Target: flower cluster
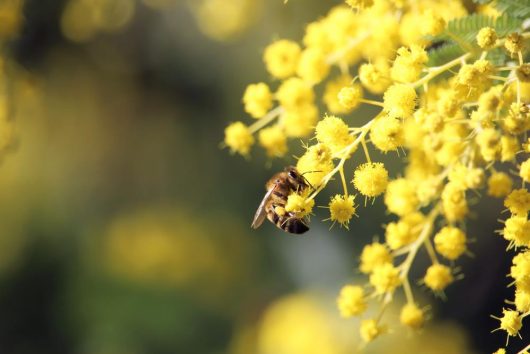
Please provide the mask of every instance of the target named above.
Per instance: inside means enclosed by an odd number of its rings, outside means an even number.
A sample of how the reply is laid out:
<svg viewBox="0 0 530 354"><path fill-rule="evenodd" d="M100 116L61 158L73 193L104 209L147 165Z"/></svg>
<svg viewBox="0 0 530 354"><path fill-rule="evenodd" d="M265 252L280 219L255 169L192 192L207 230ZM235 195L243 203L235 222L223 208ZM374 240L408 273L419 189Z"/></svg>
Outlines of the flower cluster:
<svg viewBox="0 0 530 354"><path fill-rule="evenodd" d="M268 72L276 80L272 85L257 83L248 86L243 97L245 109L256 121L248 126L241 121L232 123L225 129L225 145L233 152L248 156L256 140L270 157L288 154L287 142L289 138L313 137L296 163L297 168L313 186L313 192L295 196L304 215L310 212L316 198L332 180L340 181L342 193L333 196L329 202L330 221L346 227L356 213L355 193L365 200L380 197L396 220L385 225L385 241L366 245L362 251L360 269L369 278L365 286L348 284L343 287L338 298L338 307L343 317L362 316L374 301L383 312L398 290L403 290L406 300L399 319L403 325L413 329L421 328L425 320L427 311L414 299L409 272L419 250L424 249L432 260L420 282L433 293L442 296L446 288L459 278L454 263L468 253L469 237L465 230L465 222L472 206L469 195L484 188L490 197L502 198L511 215L505 222L501 234L518 252L514 259L511 274L515 284L515 299L511 308L503 311L499 328L512 337L517 335L530 311L530 194L525 186L530 180L530 67L526 43L530 33L523 30L522 21L487 6L474 9L480 14L469 14L461 1L359 1L347 0L343 5L332 8L327 15L307 25L301 44L287 39L276 40L265 49L263 59ZM393 179L383 163L371 160L370 149L389 154L407 151L403 172ZM359 336L368 343L388 331L380 316L362 319ZM377 106L378 114L362 121L351 113L362 105ZM358 152L366 161L350 171L344 164ZM317 86L323 86L322 102L325 114L319 115ZM475 26L460 25L467 21Z"/></svg>

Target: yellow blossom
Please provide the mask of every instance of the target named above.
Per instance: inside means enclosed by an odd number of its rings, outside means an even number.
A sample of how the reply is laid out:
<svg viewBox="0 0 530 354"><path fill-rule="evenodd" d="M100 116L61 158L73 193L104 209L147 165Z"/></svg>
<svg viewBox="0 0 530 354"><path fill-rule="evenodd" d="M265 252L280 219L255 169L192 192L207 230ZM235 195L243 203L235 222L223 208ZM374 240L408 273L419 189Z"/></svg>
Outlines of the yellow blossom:
<svg viewBox="0 0 530 354"><path fill-rule="evenodd" d="M291 107L283 112L280 117L280 123L288 137L306 137L313 131L314 127L317 122L319 113L318 108L312 103L305 103L299 106Z"/></svg>
<svg viewBox="0 0 530 354"><path fill-rule="evenodd" d="M341 105L347 109L352 110L356 108L360 104L360 100L363 98L363 94L361 86L357 84L358 85L354 85L346 86L341 89L338 94L338 99Z"/></svg>
<svg viewBox="0 0 530 354"><path fill-rule="evenodd" d="M373 145L383 152L393 151L404 144L403 123L399 119L386 115L376 119L370 130L370 139Z"/></svg>
<svg viewBox="0 0 530 354"><path fill-rule="evenodd" d="M412 303L407 303L402 309L400 315L400 322L404 325L413 329L420 329L423 325L425 320L424 315L424 311L417 306L416 304Z"/></svg>
<svg viewBox="0 0 530 354"><path fill-rule="evenodd" d="M302 53L298 63L297 72L298 76L308 82L313 83L318 83L322 81L328 74L330 69L329 65L326 61L326 58L322 50L315 48L306 48Z"/></svg>
<svg viewBox="0 0 530 354"><path fill-rule="evenodd" d="M389 116L401 118L406 118L412 115L416 104L417 95L413 87L403 84L394 84L388 88L385 92L384 97L384 107L385 111L389 114Z"/></svg>
<svg viewBox="0 0 530 354"><path fill-rule="evenodd" d="M327 116L318 123L315 129L315 133L317 140L330 148L333 156L339 158L343 156L345 148L353 142L354 138L349 131L348 125L341 119L335 116Z"/></svg>
<svg viewBox="0 0 530 354"><path fill-rule="evenodd" d="M367 274L372 272L375 268L379 266L387 263L391 263L392 257L389 251L385 245L375 242L367 245L363 249L360 259L361 261L360 268L361 272Z"/></svg>
<svg viewBox="0 0 530 354"><path fill-rule="evenodd" d="M334 167L332 160L331 150L324 144L317 144L307 148L306 152L299 159L297 163L297 168L299 172L303 174L305 179L315 188L321 184L322 180Z"/></svg>
<svg viewBox="0 0 530 354"><path fill-rule="evenodd" d="M491 175L488 180L488 195L495 197L505 197L511 192L513 183L509 175L503 172L498 172L494 171Z"/></svg>
<svg viewBox="0 0 530 354"><path fill-rule="evenodd" d="M390 69L387 63L383 61L380 61L375 64L364 64L360 66L359 71L359 77L361 82L366 89L375 94L379 94L384 92L391 84L390 77Z"/></svg>
<svg viewBox="0 0 530 354"><path fill-rule="evenodd" d="M491 49L495 44L497 40L497 35L495 29L494 29L490 27L483 27L478 33L476 39L477 40L477 44L483 49Z"/></svg>
<svg viewBox="0 0 530 354"><path fill-rule="evenodd" d="M444 265L440 264L432 264L427 270L426 274L423 279L427 287L436 292L440 292L444 290L449 284L453 282L453 276L450 268Z"/></svg>
<svg viewBox="0 0 530 354"><path fill-rule="evenodd" d="M455 227L446 226L439 231L434 237L434 242L437 252L446 258L450 260L455 260L463 254L466 250L466 236L463 231Z"/></svg>
<svg viewBox="0 0 530 354"><path fill-rule="evenodd" d="M392 222L387 225L385 234L386 242L391 249L394 250L398 249L415 241L419 236L421 232L423 223L425 218L423 214L419 212L416 212L407 214L401 218L398 222Z"/></svg>
<svg viewBox="0 0 530 354"><path fill-rule="evenodd" d="M355 171L352 182L357 190L363 195L370 197L375 197L384 192L388 184L388 172L382 163L366 163L359 166Z"/></svg>
<svg viewBox="0 0 530 354"><path fill-rule="evenodd" d="M370 342L386 331L386 327L378 325L377 321L373 319L366 319L361 322L360 329L361 338L362 338L364 342Z"/></svg>
<svg viewBox="0 0 530 354"><path fill-rule="evenodd" d="M506 331L509 336L517 336L522 326L522 318L517 311L510 310L504 309L503 311L503 315L500 319L500 329Z"/></svg>
<svg viewBox="0 0 530 354"><path fill-rule="evenodd" d="M354 196L352 195L347 196L336 194L331 200L329 204L330 214L330 220L334 222L339 222L343 226L347 228L349 222L355 213L356 209L354 203Z"/></svg>
<svg viewBox="0 0 530 354"><path fill-rule="evenodd" d="M270 74L279 79L285 79L295 74L298 64L301 52L300 46L295 42L283 39L285 40L279 40L271 44L265 49L263 59Z"/></svg>
<svg viewBox="0 0 530 354"><path fill-rule="evenodd" d="M304 105L312 103L314 100L314 93L310 85L299 78L291 78L284 81L278 89L276 97L282 106L286 109L290 109L297 108Z"/></svg>
<svg viewBox="0 0 530 354"><path fill-rule="evenodd" d="M401 178L389 182L386 192L384 201L389 211L398 215L403 216L416 210L419 204L419 202L414 185L411 181Z"/></svg>
<svg viewBox="0 0 530 354"><path fill-rule="evenodd" d="M224 143L229 147L232 152L236 152L244 156L248 156L250 149L254 142L254 138L247 127L241 122L234 122L228 126L225 130L225 136Z"/></svg>
<svg viewBox="0 0 530 354"><path fill-rule="evenodd" d="M530 209L530 193L525 189L516 189L509 194L504 201L504 206L508 208L512 214L519 215L526 215Z"/></svg>
<svg viewBox="0 0 530 354"><path fill-rule="evenodd" d="M384 263L384 264L376 266L373 270L370 276L370 284L374 287L376 294L381 295L387 293L392 293L401 283L399 275L399 270L390 263Z"/></svg>
<svg viewBox="0 0 530 354"><path fill-rule="evenodd" d="M323 96L323 100L326 106L328 111L333 114L340 114L349 113L352 109L348 108L341 103L339 99L339 93L343 87L350 85L352 80L352 77L348 75L342 75L332 80L327 81L324 92ZM362 91L361 96L362 98Z"/></svg>
<svg viewBox="0 0 530 354"><path fill-rule="evenodd" d="M264 83L250 84L246 89L243 97L243 101L245 106L245 111L255 118L259 118L265 115L272 106L272 95L268 86Z"/></svg>
<svg viewBox="0 0 530 354"><path fill-rule="evenodd" d="M277 125L273 125L275 126L268 127L261 130L258 137L260 145L264 147L269 157L280 157L284 156L287 151L287 138L285 134L282 129Z"/></svg>
<svg viewBox="0 0 530 354"><path fill-rule="evenodd" d="M527 160L522 163L521 164L519 172L519 176L526 182L530 182L530 158L527 159Z"/></svg>
<svg viewBox="0 0 530 354"><path fill-rule="evenodd" d="M348 317L357 316L363 313L366 309L367 305L364 292L362 287L350 285L345 285L341 290L338 298L337 303L340 313L342 317Z"/></svg>
<svg viewBox="0 0 530 354"><path fill-rule="evenodd" d="M518 52L522 51L524 46L524 40L522 36L520 34L516 33L512 33L506 37L504 45L507 50L511 55L515 55Z"/></svg>
<svg viewBox="0 0 530 354"><path fill-rule="evenodd" d="M503 230L503 234L504 238L513 243L516 247L530 246L530 223L526 216L513 215L505 221L505 225Z"/></svg>
<svg viewBox="0 0 530 354"><path fill-rule="evenodd" d="M313 207L315 203L314 199L308 199L306 196L295 193L291 193L288 197L287 202L285 206L285 211L294 213L297 218L304 218L312 212Z"/></svg>

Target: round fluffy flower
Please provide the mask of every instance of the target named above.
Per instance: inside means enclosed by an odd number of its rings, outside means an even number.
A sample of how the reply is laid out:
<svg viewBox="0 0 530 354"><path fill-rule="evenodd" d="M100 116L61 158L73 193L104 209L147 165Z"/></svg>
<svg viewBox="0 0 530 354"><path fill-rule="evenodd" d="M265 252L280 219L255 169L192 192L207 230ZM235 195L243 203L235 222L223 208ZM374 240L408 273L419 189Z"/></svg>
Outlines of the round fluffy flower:
<svg viewBox="0 0 530 354"><path fill-rule="evenodd" d="M526 246L530 246L530 223L528 220L526 215L523 216L519 215L513 215L505 221L505 225L503 230L503 234L504 238L512 242L517 247Z"/></svg>
<svg viewBox="0 0 530 354"><path fill-rule="evenodd" d="M300 157L297 163L297 168L300 173L304 174L304 178L315 188L321 184L324 177L333 170L334 166L332 160L331 150L324 144L318 143L320 144L313 145L307 148L306 152Z"/></svg>
<svg viewBox="0 0 530 354"><path fill-rule="evenodd" d="M352 110L346 107L340 102L339 97L339 93L344 86L349 86L352 80L352 77L348 75L342 75L332 80L328 80L326 84L323 96L323 100L329 112L335 114L341 114L348 113ZM361 96L362 98L362 91Z"/></svg>
<svg viewBox="0 0 530 354"><path fill-rule="evenodd" d="M360 259L360 269L362 273L368 274L372 272L376 267L387 263L391 263L392 257L389 251L385 245L380 243L375 242L364 246Z"/></svg>
<svg viewBox="0 0 530 354"><path fill-rule="evenodd" d="M284 39L276 41L267 46L264 52L263 60L269 73L275 77L281 79L287 78L295 73L297 68L301 50L300 46L296 42Z"/></svg>
<svg viewBox="0 0 530 354"><path fill-rule="evenodd" d="M362 314L366 310L367 306L364 292L362 287L350 285L345 285L341 290L337 300L337 304L342 317L349 317L356 316Z"/></svg>
<svg viewBox="0 0 530 354"><path fill-rule="evenodd" d="M298 76L308 82L314 83L318 83L324 79L328 75L330 68L329 64L326 62L326 58L323 52L318 48L306 48L302 53L298 64L297 71Z"/></svg>
<svg viewBox="0 0 530 354"><path fill-rule="evenodd" d="M334 222L339 222L343 226L347 228L349 222L355 213L356 209L354 203L354 196L352 195L346 196L338 194L331 198L329 205L330 213L330 220Z"/></svg>
<svg viewBox="0 0 530 354"><path fill-rule="evenodd" d="M522 313L525 313L530 311L530 292L522 290L516 290L515 295L514 303L516 307L517 310Z"/></svg>
<svg viewBox="0 0 530 354"><path fill-rule="evenodd" d="M428 268L423 280L427 287L436 292L443 291L453 280L453 276L450 268L444 265L440 264L433 264Z"/></svg>
<svg viewBox="0 0 530 354"><path fill-rule="evenodd" d="M455 260L463 254L466 250L466 236L463 231L455 227L447 226L443 228L435 235L434 240L435 247L438 253L450 260Z"/></svg>
<svg viewBox="0 0 530 354"><path fill-rule="evenodd" d="M314 205L315 204L314 199L309 199L305 196L295 193L291 193L288 197L287 202L285 206L285 211L295 213L297 218L303 218L311 213Z"/></svg>
<svg viewBox="0 0 530 354"><path fill-rule="evenodd" d="M385 238L388 245L392 250L396 250L415 241L418 238L421 231L421 227L425 219L424 215L419 212L413 212L404 216L397 222L392 222L387 225L385 232Z"/></svg>
<svg viewBox="0 0 530 354"><path fill-rule="evenodd" d="M366 319L361 322L360 329L360 334L363 341L367 343L372 341L380 335L386 331L386 327L378 325L377 321L374 319Z"/></svg>
<svg viewBox="0 0 530 354"><path fill-rule="evenodd" d="M255 118L260 118L264 116L269 110L272 106L272 94L267 84L263 83L257 83L248 85L245 91L243 98L243 102L245 107L245 111Z"/></svg>
<svg viewBox="0 0 530 354"><path fill-rule="evenodd" d="M375 289L376 294L380 295L393 292L401 283L399 275L399 270L390 263L385 263L375 267L372 272L369 279L370 283Z"/></svg>
<svg viewBox="0 0 530 354"><path fill-rule="evenodd" d="M524 39L520 34L515 32L507 36L505 40L505 47L511 55L513 55L520 51L522 51L524 46Z"/></svg>
<svg viewBox="0 0 530 354"><path fill-rule="evenodd" d="M478 33L476 39L477 40L477 44L483 49L491 49L495 44L497 40L497 35L495 29L494 29L490 27L483 27Z"/></svg>
<svg viewBox="0 0 530 354"><path fill-rule="evenodd" d="M334 157L342 157L344 153L345 148L353 142L354 138L349 132L349 127L342 119L335 116L327 116L318 123L315 129L315 134L318 141L327 145L331 150Z"/></svg>
<svg viewBox="0 0 530 354"><path fill-rule="evenodd" d="M508 208L512 214L517 214L526 215L530 209L530 193L526 189L522 188L523 189L518 189L514 190L508 195L504 201L504 206Z"/></svg>
<svg viewBox="0 0 530 354"><path fill-rule="evenodd" d="M517 336L522 326L522 316L518 312L518 311L503 309L503 315L500 319L500 329L506 331L509 336Z"/></svg>
<svg viewBox="0 0 530 354"><path fill-rule="evenodd" d="M260 145L264 147L268 156L271 157L280 157L284 156L287 151L287 139L285 134L281 128L277 125L263 128L259 133L259 137L258 135Z"/></svg>
<svg viewBox="0 0 530 354"><path fill-rule="evenodd" d="M410 48L402 47L398 49L396 58L391 69L391 76L394 81L409 83L413 82L418 79L424 66L428 59L427 54L423 47L416 45L412 45Z"/></svg>
<svg viewBox="0 0 530 354"><path fill-rule="evenodd" d="M525 279L530 280L530 251L525 251L527 252L520 253L515 256L512 261L512 266L510 269L510 275L516 282L516 284L521 282L525 280Z"/></svg>
<svg viewBox="0 0 530 354"><path fill-rule="evenodd" d="M390 116L394 117L405 118L410 117L413 113L416 102L417 96L416 92L413 87L405 84L394 84L387 89L384 94L384 109Z"/></svg>
<svg viewBox="0 0 530 354"><path fill-rule="evenodd" d="M284 81L278 89L276 96L281 105L288 110L312 103L314 100L314 93L310 85L299 78L291 78Z"/></svg>
<svg viewBox="0 0 530 354"><path fill-rule="evenodd" d="M286 111L281 114L280 118L280 122L287 136L292 137L307 137L313 130L319 116L318 108L312 103L306 103L301 105L293 107L289 107Z"/></svg>
<svg viewBox="0 0 530 354"><path fill-rule="evenodd" d="M503 172L493 172L488 180L488 195L495 197L504 197L509 194L512 189L512 184L513 184L512 180L509 175Z"/></svg>
<svg viewBox="0 0 530 354"><path fill-rule="evenodd" d="M362 87L357 84L356 85L352 85L344 87L339 91L338 95L338 99L341 105L347 109L352 110L356 108L360 103L360 101L363 97Z"/></svg>
<svg viewBox="0 0 530 354"><path fill-rule="evenodd" d="M385 115L376 119L373 124L370 131L370 140L374 146L383 152L393 151L404 144L403 124L399 119Z"/></svg>
<svg viewBox="0 0 530 354"><path fill-rule="evenodd" d="M254 138L251 133L247 126L240 122L234 122L225 128L225 136L224 143L230 148L231 152L236 152L244 156L247 156L249 152L251 147L254 143Z"/></svg>
<svg viewBox="0 0 530 354"><path fill-rule="evenodd" d="M442 200L443 212L448 221L453 222L461 220L466 216L469 210L467 205L467 201L465 195L465 187L453 182L448 182L450 183L446 184L442 193Z"/></svg>
<svg viewBox="0 0 530 354"><path fill-rule="evenodd" d="M384 60L374 63L376 64L368 63L364 64L360 66L359 71L359 78L362 84L366 89L375 94L381 94L390 86L391 82L389 77L390 75L390 70L388 64Z"/></svg>
<svg viewBox="0 0 530 354"><path fill-rule="evenodd" d="M385 168L383 163L364 163L356 168L352 182L357 190L363 195L370 197L375 197L384 192L388 184L388 172Z"/></svg>
<svg viewBox="0 0 530 354"><path fill-rule="evenodd" d="M530 182L530 158L529 158L521 164L519 172L520 177L526 182Z"/></svg>
<svg viewBox="0 0 530 354"><path fill-rule="evenodd" d="M390 212L402 216L415 211L419 205L419 200L416 193L416 186L412 181L402 178L389 182L385 195L384 202Z"/></svg>
<svg viewBox="0 0 530 354"><path fill-rule="evenodd" d="M417 306L417 305L413 303L407 303L402 309L400 315L400 320L401 324L414 329L418 329L422 327L424 323L425 318L424 317L424 311Z"/></svg>

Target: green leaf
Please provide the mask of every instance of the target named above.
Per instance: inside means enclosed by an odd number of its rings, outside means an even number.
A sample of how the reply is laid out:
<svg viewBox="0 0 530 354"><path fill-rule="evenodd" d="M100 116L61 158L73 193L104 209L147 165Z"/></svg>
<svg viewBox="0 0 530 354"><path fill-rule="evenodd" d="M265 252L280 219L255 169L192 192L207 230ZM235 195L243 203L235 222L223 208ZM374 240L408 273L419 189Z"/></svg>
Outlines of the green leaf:
<svg viewBox="0 0 530 354"><path fill-rule="evenodd" d="M463 49L459 46L453 43L447 43L435 49L428 51L428 55L429 59L427 66L431 67L435 66L439 66L444 64L464 54Z"/></svg>
<svg viewBox="0 0 530 354"><path fill-rule="evenodd" d="M520 18L524 20L530 16L530 0L496 0L495 7L504 14L508 14L512 17Z"/></svg>
<svg viewBox="0 0 530 354"><path fill-rule="evenodd" d="M522 20L511 16L512 15L504 14L497 18L487 16L480 14L473 14L471 15L459 18L449 21L445 30L441 35L434 38L439 41L439 40L452 42L458 44L461 48L467 52L480 50L476 43L476 36L482 27L490 27L495 29L499 37L501 37L520 29L522 24Z"/></svg>

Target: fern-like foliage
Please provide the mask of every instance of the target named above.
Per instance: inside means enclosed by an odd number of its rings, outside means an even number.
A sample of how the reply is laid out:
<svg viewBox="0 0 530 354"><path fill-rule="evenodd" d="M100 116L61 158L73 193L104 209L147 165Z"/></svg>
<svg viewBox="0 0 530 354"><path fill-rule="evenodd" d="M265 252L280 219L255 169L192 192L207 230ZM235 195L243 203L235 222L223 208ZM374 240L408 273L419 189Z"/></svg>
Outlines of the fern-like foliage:
<svg viewBox="0 0 530 354"><path fill-rule="evenodd" d="M496 0L493 4L501 13L508 14L512 17L523 19L527 19L530 15L530 0ZM474 0L474 2L480 4L484 4L491 3L493 0Z"/></svg>
<svg viewBox="0 0 530 354"><path fill-rule="evenodd" d="M481 51L476 42L476 37L479 31L484 27L489 27L494 28L499 36L501 37L520 29L522 25L522 20L511 16L507 14L495 18L479 14L473 14L469 16L459 18L449 21L444 32L437 36L432 38L433 42L444 43L441 47L429 51L429 59L428 66L437 66L447 62L467 52L473 52L477 53ZM501 56L497 53L490 58L496 61L501 60Z"/></svg>

